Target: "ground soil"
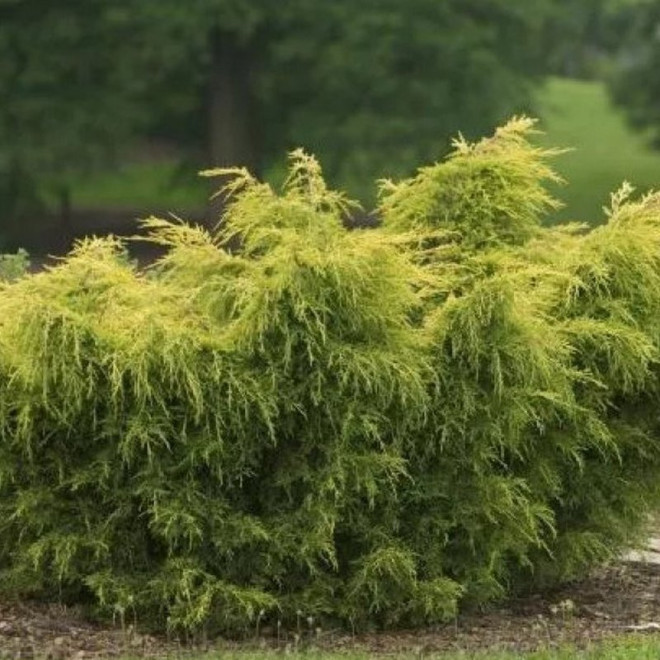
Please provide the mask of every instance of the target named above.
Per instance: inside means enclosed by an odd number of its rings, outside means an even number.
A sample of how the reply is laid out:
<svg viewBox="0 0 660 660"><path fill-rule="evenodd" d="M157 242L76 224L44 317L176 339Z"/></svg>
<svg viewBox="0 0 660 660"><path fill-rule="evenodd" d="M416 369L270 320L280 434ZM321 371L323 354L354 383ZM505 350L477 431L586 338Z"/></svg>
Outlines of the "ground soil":
<svg viewBox="0 0 660 660"><path fill-rule="evenodd" d="M660 632L660 564L623 561L598 570L583 580L548 594L530 596L509 601L486 612L464 615L452 623L432 629L351 635L337 631L316 631L301 638L292 633L282 633L279 639L267 634L241 644L219 640L198 644L144 634L130 626L102 626L88 622L80 613L62 606L27 603L0 603L0 659L36 658L64 659L182 657L201 650L227 651L239 649L272 648L283 652L310 647L327 650L361 651L371 654L413 652L420 655L436 651L492 649L529 650L575 643L583 645L616 635Z"/></svg>

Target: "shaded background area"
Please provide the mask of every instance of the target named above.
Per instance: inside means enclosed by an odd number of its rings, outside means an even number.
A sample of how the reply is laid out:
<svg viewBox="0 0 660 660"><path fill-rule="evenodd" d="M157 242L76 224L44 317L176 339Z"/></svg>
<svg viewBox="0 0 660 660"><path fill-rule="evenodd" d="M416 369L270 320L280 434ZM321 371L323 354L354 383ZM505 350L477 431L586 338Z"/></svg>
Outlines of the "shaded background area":
<svg viewBox="0 0 660 660"><path fill-rule="evenodd" d="M556 190L567 206L548 222L567 218L599 223L610 192L627 179L643 191L660 183L660 33L659 0L369 0L358 4L345 0L288 0L279 4L266 0L64 0L45 4L39 0L0 0L0 252L24 247L37 259L65 252L77 236L109 233L134 234L138 217L169 213L212 226L219 212L206 203L212 187L195 172L213 166L245 166L275 185L282 180L286 152L300 145L319 156L330 182L347 190L370 211L376 202L375 178L408 176L417 166L442 158L458 131L470 139L485 134L513 114L530 113L541 118L541 143L576 148L557 159L557 167L571 185Z"/></svg>

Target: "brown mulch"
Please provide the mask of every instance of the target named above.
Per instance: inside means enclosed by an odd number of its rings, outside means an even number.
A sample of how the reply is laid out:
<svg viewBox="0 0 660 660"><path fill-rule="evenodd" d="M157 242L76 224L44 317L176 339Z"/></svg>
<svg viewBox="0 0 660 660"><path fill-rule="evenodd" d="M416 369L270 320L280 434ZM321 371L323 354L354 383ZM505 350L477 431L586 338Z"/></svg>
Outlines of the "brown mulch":
<svg viewBox="0 0 660 660"><path fill-rule="evenodd" d="M595 572L583 581L574 583L549 594L530 596L509 601L487 612L465 615L451 625L446 625L436 629L360 636L352 641L353 646L369 652L398 652L414 650L419 653L442 651L494 649L525 652L548 647L560 647L570 643L583 646L615 636L637 633L660 633L660 565L654 564L621 562Z"/></svg>
<svg viewBox="0 0 660 660"><path fill-rule="evenodd" d="M41 659L57 660L128 657L133 658L157 657L174 654L182 645L147 635L136 633L131 625L124 628L104 627L88 622L78 611L59 605L48 605L32 603L0 603L0 660Z"/></svg>
<svg viewBox="0 0 660 660"><path fill-rule="evenodd" d="M0 659L12 660L25 658L57 660L107 658L151 658L167 656L180 658L198 650L230 651L238 649L270 648L285 651L311 647L327 650L361 651L373 654L413 651L419 654L437 651L491 649L506 649L524 651L573 643L583 645L609 637L638 631L660 632L660 565L622 562L599 570L581 582L572 584L550 594L530 596L509 601L487 612L464 615L452 623L431 629L352 635L331 631L316 630L313 634L299 638L293 634L255 639L242 645L218 641L195 647L185 642L136 632L132 627L104 627L87 622L77 611L57 605L18 603L0 603Z"/></svg>

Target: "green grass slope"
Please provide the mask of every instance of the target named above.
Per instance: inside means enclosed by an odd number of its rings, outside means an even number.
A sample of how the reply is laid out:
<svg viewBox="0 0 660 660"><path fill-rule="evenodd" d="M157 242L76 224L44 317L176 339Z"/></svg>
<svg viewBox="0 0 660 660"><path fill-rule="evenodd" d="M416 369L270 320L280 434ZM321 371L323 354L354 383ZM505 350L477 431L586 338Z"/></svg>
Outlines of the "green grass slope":
<svg viewBox="0 0 660 660"><path fill-rule="evenodd" d="M198 177L187 174L183 177L179 164L172 159L149 162L126 163L122 167L87 178L82 178L73 184L73 202L76 207L88 209L166 209L178 212L183 212L203 206L210 192L209 184Z"/></svg>
<svg viewBox="0 0 660 660"><path fill-rule="evenodd" d="M538 113L541 118L540 127L546 133L538 140L545 146L559 146L573 149L557 158L555 166L568 184L555 190L555 194L567 205L553 216L554 220L578 220L597 224L605 219L602 207L608 203L610 193L618 188L625 179L640 192L660 188L660 152L654 152L645 144L644 137L630 128L619 110L612 105L603 83L552 78L538 94Z"/></svg>

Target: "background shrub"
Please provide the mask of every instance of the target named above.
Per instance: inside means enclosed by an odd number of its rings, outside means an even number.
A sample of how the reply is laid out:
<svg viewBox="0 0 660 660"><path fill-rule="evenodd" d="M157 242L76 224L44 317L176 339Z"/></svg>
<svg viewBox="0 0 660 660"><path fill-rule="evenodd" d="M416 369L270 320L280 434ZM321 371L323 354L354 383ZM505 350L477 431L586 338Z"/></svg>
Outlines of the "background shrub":
<svg viewBox="0 0 660 660"><path fill-rule="evenodd" d="M28 271L29 265L29 260L27 252L20 248L16 253L0 254L0 281L12 281L24 275Z"/></svg>
<svg viewBox="0 0 660 660"><path fill-rule="evenodd" d="M2 592L96 603L109 611L172 628L248 631L257 619L335 621L357 625L396 625L445 620L463 603L488 601L521 586L571 577L630 543L658 498L659 454L656 449L657 372L660 302L660 217L656 195L631 203L625 189L614 197L609 224L591 232L580 226L543 229L539 219L555 205L542 183L555 177L545 161L553 153L529 146L530 121L516 120L476 145L459 142L450 160L423 169L410 180L381 187L382 228L347 231L341 221L352 203L326 187L316 161L301 152L293 153L289 176L280 193L241 170L210 172L230 179L226 214L216 232L152 218L144 222L148 240L168 247L166 255L146 273L125 259L120 239L85 240L58 266L1 286L0 305L0 583Z"/></svg>

